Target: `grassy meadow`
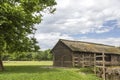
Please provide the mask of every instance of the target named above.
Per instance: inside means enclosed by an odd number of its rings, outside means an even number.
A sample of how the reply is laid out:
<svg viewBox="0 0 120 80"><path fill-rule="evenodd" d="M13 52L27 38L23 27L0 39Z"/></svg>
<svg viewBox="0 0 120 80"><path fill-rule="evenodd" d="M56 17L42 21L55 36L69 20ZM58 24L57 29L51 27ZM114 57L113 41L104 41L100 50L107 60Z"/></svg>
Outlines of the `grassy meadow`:
<svg viewBox="0 0 120 80"><path fill-rule="evenodd" d="M85 68L80 68L82 69L78 68L53 68L52 65L52 61L6 61L5 63L4 61L5 71L1 72L0 73L0 80L101 80L99 79L95 76L95 75ZM87 72L88 71L90 72Z"/></svg>

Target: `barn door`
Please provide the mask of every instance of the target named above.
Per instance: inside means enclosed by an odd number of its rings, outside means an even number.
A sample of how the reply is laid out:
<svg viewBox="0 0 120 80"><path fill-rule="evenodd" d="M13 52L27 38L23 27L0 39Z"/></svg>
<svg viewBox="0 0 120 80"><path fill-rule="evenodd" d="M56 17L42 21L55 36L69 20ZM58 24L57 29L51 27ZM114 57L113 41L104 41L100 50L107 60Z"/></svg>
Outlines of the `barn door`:
<svg viewBox="0 0 120 80"><path fill-rule="evenodd" d="M72 56L70 55L67 55L63 56L63 60L62 58L63 62L62 60L62 66L65 67L72 67Z"/></svg>

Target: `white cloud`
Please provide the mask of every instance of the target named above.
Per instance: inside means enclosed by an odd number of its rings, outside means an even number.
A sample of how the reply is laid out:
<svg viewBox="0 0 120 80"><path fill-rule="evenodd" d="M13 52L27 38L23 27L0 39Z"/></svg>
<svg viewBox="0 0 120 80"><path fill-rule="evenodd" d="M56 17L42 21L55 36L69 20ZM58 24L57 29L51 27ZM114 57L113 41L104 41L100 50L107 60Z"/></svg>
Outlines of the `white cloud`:
<svg viewBox="0 0 120 80"><path fill-rule="evenodd" d="M105 27L98 29L94 32L99 33L101 33L108 32L114 28L112 27L108 27L104 28Z"/></svg>
<svg viewBox="0 0 120 80"><path fill-rule="evenodd" d="M71 0L57 0L57 4L58 2L57 7L59 7L60 9L63 8L64 9L65 8L69 5L70 1Z"/></svg>
<svg viewBox="0 0 120 80"><path fill-rule="evenodd" d="M107 27L103 25L106 21L113 20L117 20L118 23L115 24L120 26L120 5L119 6L120 0L56 0L57 2L57 11L52 15L45 14L45 17L43 17L43 20L41 24L37 25L38 27L37 35L36 36L38 40L39 41L42 48L49 48L53 45L55 45L55 42L60 38L70 39L74 39L75 38L68 35L82 34L95 33L97 33L98 34L108 32L115 28L114 25L111 29L111 26L107 26ZM102 43L108 43L113 42L110 44L118 44L116 40L120 40L119 38L109 38L105 39L99 39L98 42L102 41ZM97 39L87 39L90 40L97 41ZM106 41L107 40L109 41Z"/></svg>
<svg viewBox="0 0 120 80"><path fill-rule="evenodd" d="M115 46L120 46L120 38L111 38L113 37L109 38L99 39L89 38L86 37L78 39L81 41L85 41L89 42L98 43L110 45Z"/></svg>
<svg viewBox="0 0 120 80"><path fill-rule="evenodd" d="M100 39L92 38L83 37L76 39L73 38L75 37L70 37L70 36L66 34L56 33L46 33L44 34L37 34L36 37L39 42L39 44L42 50L49 49L49 48L52 49L55 45L59 39L60 39L75 40L89 42L97 43L110 45L115 46L120 46L120 38L111 38L113 37L109 38Z"/></svg>
<svg viewBox="0 0 120 80"><path fill-rule="evenodd" d="M39 44L42 50L50 48L52 48L59 39L68 39L72 40L74 39L66 34L56 33L39 33L41 34L36 34L35 38L36 36L36 38L39 42Z"/></svg>
<svg viewBox="0 0 120 80"><path fill-rule="evenodd" d="M40 26L40 32L56 32L72 34L77 34L79 33L84 34L93 32L97 32L100 33L97 30L102 26L105 21L114 20L118 20L118 24L120 21L120 4L119 6L120 0L74 0L76 1L70 0L57 0L58 4L57 6L57 10L54 15L48 15L45 17L44 18L42 24L38 25ZM101 33L108 32L108 29L101 28L100 30L102 30ZM109 31L111 30L110 28Z"/></svg>

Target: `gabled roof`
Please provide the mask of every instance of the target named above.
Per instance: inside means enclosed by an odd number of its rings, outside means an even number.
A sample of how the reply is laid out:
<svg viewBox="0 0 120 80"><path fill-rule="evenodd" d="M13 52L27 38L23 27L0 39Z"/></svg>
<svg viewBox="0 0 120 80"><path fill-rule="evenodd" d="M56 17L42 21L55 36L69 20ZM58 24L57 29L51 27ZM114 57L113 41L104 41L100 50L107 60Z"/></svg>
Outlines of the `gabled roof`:
<svg viewBox="0 0 120 80"><path fill-rule="evenodd" d="M78 51L83 52L81 51L86 52L90 52L103 53L104 52L105 53L116 54L120 54L120 49L114 46L107 45L94 43L88 42L78 41L74 41L61 39L58 41L61 41L63 43L69 48L73 51Z"/></svg>

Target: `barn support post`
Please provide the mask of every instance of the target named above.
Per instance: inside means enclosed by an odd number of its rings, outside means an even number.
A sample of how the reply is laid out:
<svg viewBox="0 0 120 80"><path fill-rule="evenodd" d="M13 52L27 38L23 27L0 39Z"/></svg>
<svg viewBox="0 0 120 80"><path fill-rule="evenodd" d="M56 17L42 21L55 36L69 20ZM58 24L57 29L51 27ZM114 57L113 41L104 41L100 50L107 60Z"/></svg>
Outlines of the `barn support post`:
<svg viewBox="0 0 120 80"><path fill-rule="evenodd" d="M94 60L94 72L96 75L96 53L94 53L94 58L93 56Z"/></svg>
<svg viewBox="0 0 120 80"><path fill-rule="evenodd" d="M103 61L103 77L102 75L103 79L104 80L105 80L105 55L103 51L102 55Z"/></svg>
<svg viewBox="0 0 120 80"><path fill-rule="evenodd" d="M111 65L112 67L114 62L113 59L113 55L111 55Z"/></svg>
<svg viewBox="0 0 120 80"><path fill-rule="evenodd" d="M90 68L91 64L91 57L89 53L89 59L88 57L89 61L88 64L90 65L88 65Z"/></svg>
<svg viewBox="0 0 120 80"><path fill-rule="evenodd" d="M85 65L84 58L85 57L83 52L82 59L82 67L86 67L83 65Z"/></svg>
<svg viewBox="0 0 120 80"><path fill-rule="evenodd" d="M104 52L102 53L100 54L102 55L96 55L95 59L96 58L95 64L96 63L100 63L98 64L103 63L101 65L97 65L97 64L93 66L97 67L95 69L98 67L100 69L99 74L100 72L103 73L98 75L100 76L104 79L102 80L105 80L106 76L105 75L106 70L105 72L105 56ZM98 57L102 58L102 60L97 60ZM96 70L95 74L97 72Z"/></svg>
<svg viewBox="0 0 120 80"><path fill-rule="evenodd" d="M80 66L80 53L78 56L78 66Z"/></svg>

